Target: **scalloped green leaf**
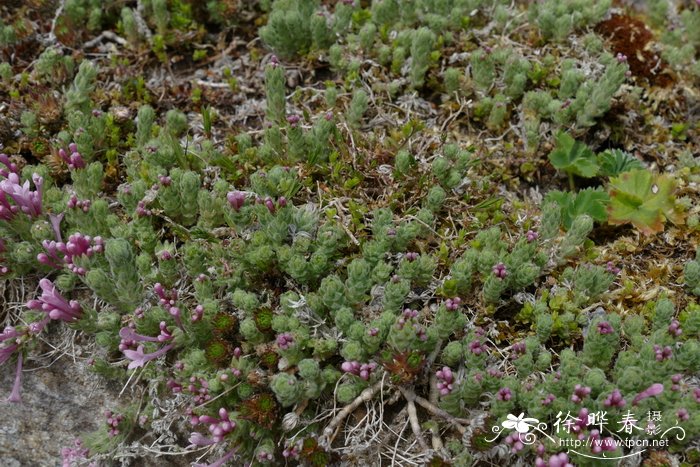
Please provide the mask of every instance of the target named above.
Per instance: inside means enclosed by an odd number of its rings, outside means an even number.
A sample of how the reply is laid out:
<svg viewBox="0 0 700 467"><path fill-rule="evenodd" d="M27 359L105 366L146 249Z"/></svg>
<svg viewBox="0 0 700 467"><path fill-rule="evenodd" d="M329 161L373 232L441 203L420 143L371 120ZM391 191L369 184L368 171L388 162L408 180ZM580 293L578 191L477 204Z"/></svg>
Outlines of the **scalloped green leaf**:
<svg viewBox="0 0 700 467"><path fill-rule="evenodd" d="M549 154L548 158L554 167L565 172L587 178L595 177L599 171L598 162L594 153L584 143L577 141L565 132L559 132L556 137L556 148Z"/></svg>
<svg viewBox="0 0 700 467"><path fill-rule="evenodd" d="M549 192L545 198L545 204L551 201L555 202L560 206L562 215L562 223L567 231L576 217L583 214L588 215L595 220L599 222L604 222L608 217L606 208L610 200L608 195L602 188L587 188L575 194L570 192L564 192L556 190Z"/></svg>
<svg viewBox="0 0 700 467"><path fill-rule="evenodd" d="M681 211L676 207L674 194L675 188L675 181L671 176L654 174L646 170L637 169L622 174L618 177L610 179L610 196L611 200L608 210L609 217L608 222L615 225L630 223L646 235L662 232L664 228L664 221L669 220L675 224L680 224L684 221Z"/></svg>
<svg viewBox="0 0 700 467"><path fill-rule="evenodd" d="M642 163L634 156L619 149L611 149L598 154L597 158L600 169L600 174L609 177L614 177L626 172L636 169L643 169L644 167Z"/></svg>

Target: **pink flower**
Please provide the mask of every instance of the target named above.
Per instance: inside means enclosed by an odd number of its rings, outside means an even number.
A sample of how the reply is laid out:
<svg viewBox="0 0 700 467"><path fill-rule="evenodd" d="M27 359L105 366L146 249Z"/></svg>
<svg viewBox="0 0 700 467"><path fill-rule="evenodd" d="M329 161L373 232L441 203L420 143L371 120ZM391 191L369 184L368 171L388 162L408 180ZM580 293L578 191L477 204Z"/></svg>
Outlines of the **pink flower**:
<svg viewBox="0 0 700 467"><path fill-rule="evenodd" d="M612 334L614 331L613 327L608 322L604 321L598 323L597 328L598 326L598 332L603 335L608 334Z"/></svg>
<svg viewBox="0 0 700 467"><path fill-rule="evenodd" d="M69 302L58 293L54 284L49 280L44 278L39 283L42 290L42 294L38 299L30 300L26 305L28 308L46 312L51 319L60 320L70 322L77 320L82 316L82 310L78 302L73 299Z"/></svg>
<svg viewBox="0 0 700 467"><path fill-rule="evenodd" d="M530 243L538 239L539 236L537 232L530 230L526 233L526 237L529 244Z"/></svg>
<svg viewBox="0 0 700 467"><path fill-rule="evenodd" d="M502 388L497 392L496 399L500 401L507 401L511 400L512 396L512 393L510 388L504 387L506 388Z"/></svg>
<svg viewBox="0 0 700 467"><path fill-rule="evenodd" d="M591 388L580 385L581 384L576 384L574 389L574 393L571 398L571 402L580 403L586 397L591 394Z"/></svg>
<svg viewBox="0 0 700 467"><path fill-rule="evenodd" d="M651 397L656 396L662 393L664 389L663 385L659 383L655 383L645 390L636 395L633 400L632 405L636 405L642 400Z"/></svg>
<svg viewBox="0 0 700 467"><path fill-rule="evenodd" d="M234 448L226 453L222 458L211 464L204 464L196 463L198 464L193 464L193 467L222 467L228 460L232 458L236 451L236 449Z"/></svg>
<svg viewBox="0 0 700 467"><path fill-rule="evenodd" d="M495 265L494 265L492 270L494 275L501 280L505 278L508 274L507 269L504 263L499 263Z"/></svg>
<svg viewBox="0 0 700 467"><path fill-rule="evenodd" d="M573 467L573 464L569 463L568 455L563 452L551 456L546 463L542 458L538 457L536 460L535 465L537 467Z"/></svg>
<svg viewBox="0 0 700 467"><path fill-rule="evenodd" d="M43 178L34 172L32 177L35 187L35 191L30 191L30 183L27 179L21 186L19 176L15 173L9 173L5 180L0 181L0 190L4 195L8 196L15 202L15 206L10 206L10 210L13 214L20 211L31 217L35 218L42 214L42 196ZM0 202L6 210L8 204L5 198L5 202ZM0 213L6 214L2 209Z"/></svg>
<svg viewBox="0 0 700 467"><path fill-rule="evenodd" d="M292 128L296 127L300 120L300 118L298 115L294 114L287 116L286 120L290 125Z"/></svg>
<svg viewBox="0 0 700 467"><path fill-rule="evenodd" d="M681 335L682 334L682 330L680 327L680 323L677 319L673 319L671 323L668 327L668 331L672 336L677 337Z"/></svg>
<svg viewBox="0 0 700 467"><path fill-rule="evenodd" d="M70 169L84 168L85 166L84 160L78 151L77 145L74 143L69 144L70 156L69 156L64 149L59 149L58 153L60 157L64 160Z"/></svg>
<svg viewBox="0 0 700 467"><path fill-rule="evenodd" d="M245 203L246 197L245 193L240 191L232 191L227 194L227 199L229 203L236 212L239 212Z"/></svg>
<svg viewBox="0 0 700 467"><path fill-rule="evenodd" d="M666 346L662 347L658 345L654 345L655 357L657 361L663 361L671 358L673 354L672 348L670 346Z"/></svg>
<svg viewBox="0 0 700 467"><path fill-rule="evenodd" d="M279 348L283 350L287 350L291 345L294 341L294 338L292 334L288 333L283 333L279 335L278 335L276 339L276 342Z"/></svg>
<svg viewBox="0 0 700 467"><path fill-rule="evenodd" d="M604 404L605 407L623 407L626 405L626 401L623 398L621 393L618 389L614 389L610 395L605 399Z"/></svg>
<svg viewBox="0 0 700 467"><path fill-rule="evenodd" d="M445 366L441 370L436 371L436 376L438 380L436 384L437 388L440 392L441 395L446 396L452 392L453 388L454 377L450 368Z"/></svg>
<svg viewBox="0 0 700 467"><path fill-rule="evenodd" d="M458 309L461 304L461 298L459 297L456 297L452 298L448 298L445 302L445 306L447 310L453 311Z"/></svg>
<svg viewBox="0 0 700 467"><path fill-rule="evenodd" d="M12 391L9 397L8 396L8 401L14 403L21 403L21 386L22 360L22 356L21 351L18 355L17 364L16 374L14 382Z"/></svg>
<svg viewBox="0 0 700 467"><path fill-rule="evenodd" d="M189 439L190 444L188 447L188 449L215 444L217 443L213 440L208 438L197 432L192 432Z"/></svg>
<svg viewBox="0 0 700 467"><path fill-rule="evenodd" d="M16 164L12 163L7 155L3 153L4 154L0 154L0 162L6 166L6 169L0 168L0 176L7 178L10 173L18 173L18 168Z"/></svg>
<svg viewBox="0 0 700 467"><path fill-rule="evenodd" d="M149 354L144 354L144 345L139 345L136 351L132 350L123 350L125 357L132 361L128 364L128 369L132 369L144 366L148 361L158 358L168 352L175 344L169 344L154 352Z"/></svg>

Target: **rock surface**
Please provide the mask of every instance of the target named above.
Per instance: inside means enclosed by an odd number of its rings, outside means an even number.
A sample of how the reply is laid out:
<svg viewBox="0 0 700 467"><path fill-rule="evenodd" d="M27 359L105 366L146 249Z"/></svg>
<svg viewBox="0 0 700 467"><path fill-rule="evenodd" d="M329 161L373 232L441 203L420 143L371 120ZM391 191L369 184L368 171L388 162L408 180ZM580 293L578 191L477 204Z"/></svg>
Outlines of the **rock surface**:
<svg viewBox="0 0 700 467"><path fill-rule="evenodd" d="M6 364L0 367L0 431L0 464L5 467L24 466L61 466L61 447L73 446L74 440L82 434L97 429L104 421L102 415L104 410L118 407L116 403L119 390L88 371L85 360L72 361L70 357L64 356L47 368L37 368L41 362L29 360L22 375L22 403L16 404L6 402L15 378L15 364Z"/></svg>

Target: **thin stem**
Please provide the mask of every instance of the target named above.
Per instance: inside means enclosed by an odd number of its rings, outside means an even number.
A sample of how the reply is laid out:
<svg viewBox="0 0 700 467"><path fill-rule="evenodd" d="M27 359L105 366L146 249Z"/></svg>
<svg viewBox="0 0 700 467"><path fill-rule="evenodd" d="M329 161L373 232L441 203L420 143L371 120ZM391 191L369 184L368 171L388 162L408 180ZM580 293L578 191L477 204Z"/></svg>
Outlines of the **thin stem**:
<svg viewBox="0 0 700 467"><path fill-rule="evenodd" d="M334 433L336 429L345 418L349 415L362 403L370 401L383 386L383 378L370 387L362 391L362 393L354 400L343 408L331 421L326 427L323 432L321 445L326 440L328 445L332 442Z"/></svg>

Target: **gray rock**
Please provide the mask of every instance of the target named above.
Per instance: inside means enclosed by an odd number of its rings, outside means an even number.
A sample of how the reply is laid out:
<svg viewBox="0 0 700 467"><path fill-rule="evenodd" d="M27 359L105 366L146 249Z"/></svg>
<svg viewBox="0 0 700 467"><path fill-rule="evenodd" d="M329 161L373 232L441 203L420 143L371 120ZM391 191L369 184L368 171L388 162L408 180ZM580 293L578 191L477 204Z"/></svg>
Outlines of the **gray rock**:
<svg viewBox="0 0 700 467"><path fill-rule="evenodd" d="M74 362L68 356L64 356L47 368L37 368L39 362L29 360L22 375L22 402L17 405L6 401L14 383L16 365L10 361L0 368L0 454L0 464L4 466L61 466L61 448L73 446L74 440L82 434L95 430L105 421L103 413L107 409L115 409L119 388L112 387L101 378L89 372L84 359Z"/></svg>

